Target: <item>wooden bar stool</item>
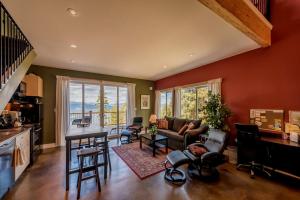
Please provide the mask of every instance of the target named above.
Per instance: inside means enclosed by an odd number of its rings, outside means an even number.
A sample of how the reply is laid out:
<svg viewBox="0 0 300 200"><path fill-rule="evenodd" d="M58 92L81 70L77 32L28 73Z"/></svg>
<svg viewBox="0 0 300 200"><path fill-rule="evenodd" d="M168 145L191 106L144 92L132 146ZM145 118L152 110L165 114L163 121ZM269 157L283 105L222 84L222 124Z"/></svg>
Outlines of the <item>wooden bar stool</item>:
<svg viewBox="0 0 300 200"><path fill-rule="evenodd" d="M99 192L101 192L101 186L99 177L98 166L98 157L99 149L97 148L87 148L83 149L79 149L77 154L79 159L79 165L80 163L79 170L80 170L78 175L77 188L78 189L77 198L78 199L80 198L81 186L81 182L88 179L95 178L96 178L96 180ZM87 162L89 163L88 165L84 165L84 159L87 158L91 159L91 162ZM86 174L88 172L93 172L93 174L91 175L84 176L85 172Z"/></svg>
<svg viewBox="0 0 300 200"><path fill-rule="evenodd" d="M106 140L108 141L103 141L100 139L95 138L94 142L94 146L98 148L99 150L99 154L107 154L108 161L109 167L110 172L111 170L111 162L109 148L109 142L111 141Z"/></svg>

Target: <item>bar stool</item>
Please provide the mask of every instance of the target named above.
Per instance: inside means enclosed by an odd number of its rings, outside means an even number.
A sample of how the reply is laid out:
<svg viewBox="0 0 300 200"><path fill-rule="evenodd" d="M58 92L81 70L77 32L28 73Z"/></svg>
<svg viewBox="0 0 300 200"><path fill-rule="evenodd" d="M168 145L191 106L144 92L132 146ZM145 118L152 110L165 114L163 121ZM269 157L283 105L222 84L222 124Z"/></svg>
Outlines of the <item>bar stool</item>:
<svg viewBox="0 0 300 200"><path fill-rule="evenodd" d="M80 199L81 186L81 182L88 179L95 178L96 178L96 182L98 187L99 192L101 192L101 186L99 177L98 166L98 157L99 149L97 148L84 148L86 149L82 149L78 150L77 155L79 159L80 166L79 167L79 171L77 185L77 191L78 189L77 195L77 199ZM84 159L87 158L91 159L91 162L88 162L89 164L85 166L84 163ZM88 172L93 172L93 174L92 175L84 176L85 172L86 174Z"/></svg>
<svg viewBox="0 0 300 200"><path fill-rule="evenodd" d="M101 154L106 153L107 155L109 167L110 172L111 170L111 161L110 157L109 144L110 141L106 140L108 141L103 141L99 139L95 138L94 142L94 146L98 148L99 150L99 154Z"/></svg>

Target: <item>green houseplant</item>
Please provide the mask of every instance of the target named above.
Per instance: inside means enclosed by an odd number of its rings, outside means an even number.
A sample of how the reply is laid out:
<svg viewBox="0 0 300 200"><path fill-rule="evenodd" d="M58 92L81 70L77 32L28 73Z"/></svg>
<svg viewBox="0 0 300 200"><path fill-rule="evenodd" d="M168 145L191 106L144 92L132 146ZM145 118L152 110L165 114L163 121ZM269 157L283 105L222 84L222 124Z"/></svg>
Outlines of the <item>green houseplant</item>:
<svg viewBox="0 0 300 200"><path fill-rule="evenodd" d="M229 108L226 105L222 103L221 95L219 94L212 94L210 91L208 94L208 98L204 105L200 108L200 112L204 113L203 114L203 120L207 123L210 128L219 129L220 129L224 131L229 131L229 126L227 125L226 120L231 116L231 112Z"/></svg>
<svg viewBox="0 0 300 200"><path fill-rule="evenodd" d="M153 136L155 136L157 132L157 127L158 129L157 125L152 125L150 128L150 134Z"/></svg>

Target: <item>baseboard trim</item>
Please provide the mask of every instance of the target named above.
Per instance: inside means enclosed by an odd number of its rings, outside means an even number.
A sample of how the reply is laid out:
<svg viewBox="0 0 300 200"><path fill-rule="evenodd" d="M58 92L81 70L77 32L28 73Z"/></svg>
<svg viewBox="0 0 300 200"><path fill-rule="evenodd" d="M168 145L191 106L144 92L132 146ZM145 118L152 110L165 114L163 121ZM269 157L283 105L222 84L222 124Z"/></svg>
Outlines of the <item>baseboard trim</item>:
<svg viewBox="0 0 300 200"><path fill-rule="evenodd" d="M57 147L56 143L49 143L47 144L43 144L41 145L41 149L48 149Z"/></svg>

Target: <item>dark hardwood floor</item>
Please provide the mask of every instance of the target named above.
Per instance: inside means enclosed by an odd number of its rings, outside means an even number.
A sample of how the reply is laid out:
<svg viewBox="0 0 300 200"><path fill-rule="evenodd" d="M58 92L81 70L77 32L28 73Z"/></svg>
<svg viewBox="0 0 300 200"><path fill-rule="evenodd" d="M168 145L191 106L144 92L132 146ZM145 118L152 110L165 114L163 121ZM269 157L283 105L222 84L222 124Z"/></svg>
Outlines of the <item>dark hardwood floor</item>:
<svg viewBox="0 0 300 200"><path fill-rule="evenodd" d="M91 179L82 184L82 188L81 199L86 199L90 200L97 199L122 200L131 199L143 199L141 200L153 199L157 200L164 199L180 200L184 199L223 200L235 199L250 200L262 199L263 200L276 200L299 199L300 191L300 184L296 183L291 184L289 181L278 180L280 179L272 180L258 176L254 179L249 178L248 172L237 171L233 165L229 164L225 164L219 167L220 176L218 181L212 182L206 182L198 180L188 180L185 184L179 187L171 185L165 182L163 178L163 172L141 181L113 151L111 151L112 167L112 171L106 183L104 182L102 168L100 171L101 178L102 192L98 193L95 181ZM28 169L22 176L10 192L6 199L23 200L36 200L40 199L47 200L76 199L77 190L76 189L76 175L72 175L72 178L69 193L65 192L65 149L56 148L48 150L41 155L35 165Z"/></svg>

